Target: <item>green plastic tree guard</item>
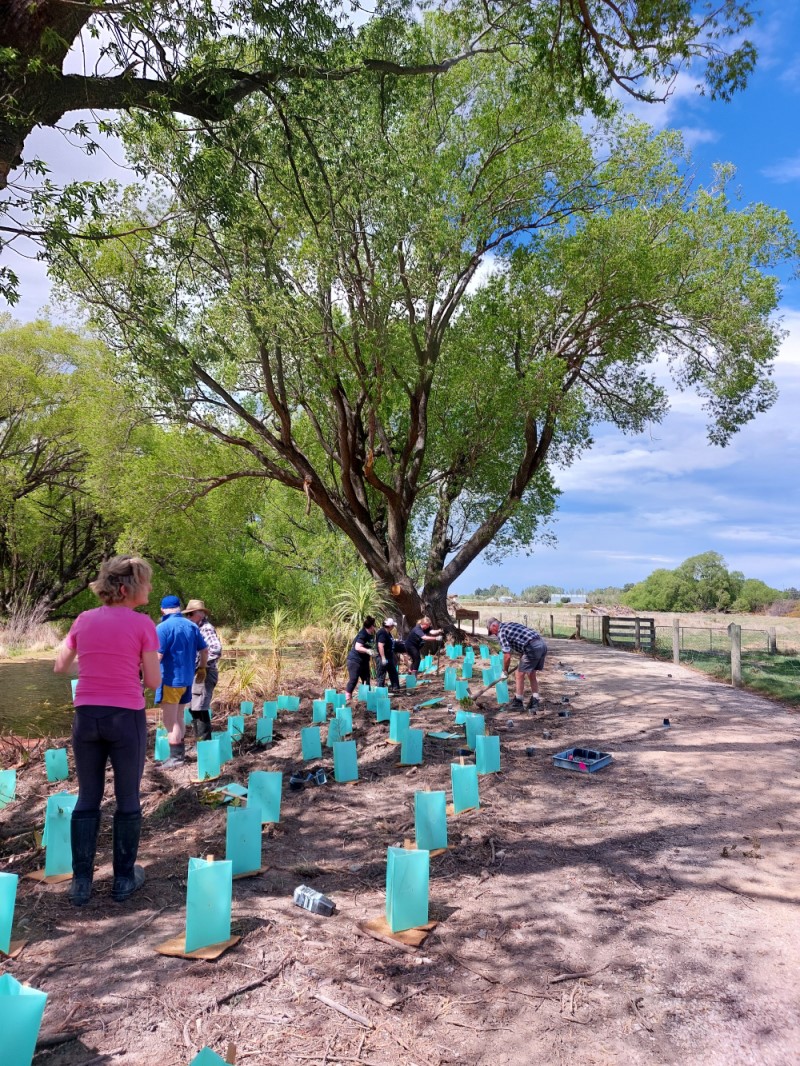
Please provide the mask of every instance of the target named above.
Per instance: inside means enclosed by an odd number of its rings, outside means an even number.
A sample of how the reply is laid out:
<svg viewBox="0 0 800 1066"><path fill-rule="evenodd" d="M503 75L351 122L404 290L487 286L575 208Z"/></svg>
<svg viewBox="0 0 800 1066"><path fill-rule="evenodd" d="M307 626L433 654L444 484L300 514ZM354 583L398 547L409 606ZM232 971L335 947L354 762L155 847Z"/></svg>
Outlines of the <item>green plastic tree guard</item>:
<svg viewBox="0 0 800 1066"><path fill-rule="evenodd" d="M453 797L453 805L455 813L480 806L477 766L473 765L464 765L453 763L451 767L451 782Z"/></svg>
<svg viewBox="0 0 800 1066"><path fill-rule="evenodd" d="M500 736L475 735L476 768L479 775L491 774L500 771Z"/></svg>
<svg viewBox="0 0 800 1066"><path fill-rule="evenodd" d="M406 711L392 710L390 714L389 740L396 743L402 743L404 737L410 726L410 712Z"/></svg>
<svg viewBox="0 0 800 1066"><path fill-rule="evenodd" d="M253 714L254 709L254 705L253 701L240 701L240 714L243 716L248 716Z"/></svg>
<svg viewBox="0 0 800 1066"><path fill-rule="evenodd" d="M507 704L509 701L508 681L498 681L495 687L495 692L498 705Z"/></svg>
<svg viewBox="0 0 800 1066"><path fill-rule="evenodd" d="M270 718L274 719L277 718L278 710L278 705L277 700L273 701L265 701L262 710L262 716L266 718Z"/></svg>
<svg viewBox="0 0 800 1066"><path fill-rule="evenodd" d="M334 744L341 740L340 725L338 718L333 718L328 723L328 727L326 739L326 747L332 748Z"/></svg>
<svg viewBox="0 0 800 1066"><path fill-rule="evenodd" d="M228 717L227 730L232 740L240 740L243 738L245 729L244 717L241 715L232 715Z"/></svg>
<svg viewBox="0 0 800 1066"><path fill-rule="evenodd" d="M256 720L256 739L257 743L262 744L271 743L273 739L273 733L274 719L262 717Z"/></svg>
<svg viewBox="0 0 800 1066"><path fill-rule="evenodd" d="M312 723L323 723L327 721L327 699L315 699L312 704Z"/></svg>
<svg viewBox="0 0 800 1066"><path fill-rule="evenodd" d="M183 722L185 726L189 726L193 724L193 719L191 711L189 706L187 705L184 710Z"/></svg>
<svg viewBox="0 0 800 1066"><path fill-rule="evenodd" d="M302 756L303 760L321 759L322 755L321 730L317 725L301 729L301 740Z"/></svg>
<svg viewBox="0 0 800 1066"><path fill-rule="evenodd" d="M473 674L473 662L465 659L465 660L461 667L461 677L466 680L472 678Z"/></svg>
<svg viewBox="0 0 800 1066"><path fill-rule="evenodd" d="M416 675L412 674L406 674L406 689L415 689L417 686L417 679Z"/></svg>
<svg viewBox="0 0 800 1066"><path fill-rule="evenodd" d="M447 667L444 671L443 687L445 692L451 692L455 691L456 685L456 671L455 667Z"/></svg>
<svg viewBox="0 0 800 1066"><path fill-rule="evenodd" d="M0 872L0 949L3 953L8 954L10 947L12 926L18 885L18 875L6 872Z"/></svg>
<svg viewBox="0 0 800 1066"><path fill-rule="evenodd" d="M210 1048L204 1046L191 1061L190 1066L227 1066L226 1061Z"/></svg>
<svg viewBox="0 0 800 1066"><path fill-rule="evenodd" d="M67 780L69 775L67 752L65 748L45 750L45 764L47 780L53 782Z"/></svg>
<svg viewBox="0 0 800 1066"><path fill-rule="evenodd" d="M218 779L221 772L221 762L220 741L212 736L210 740L200 741L196 744L197 756L197 768L198 780L202 781Z"/></svg>
<svg viewBox="0 0 800 1066"><path fill-rule="evenodd" d="M45 828L43 840L46 839L45 860L45 876L53 876L72 873L71 828L71 815L79 797L66 793L59 793L48 798L46 807Z"/></svg>
<svg viewBox="0 0 800 1066"><path fill-rule="evenodd" d="M356 742L351 740L335 742L333 746L334 768L334 775L336 782L341 783L358 780L358 768Z"/></svg>
<svg viewBox="0 0 800 1066"><path fill-rule="evenodd" d="M233 759L232 738L230 733L227 731L213 733L211 740L215 739L219 741L220 751L220 760L222 765Z"/></svg>
<svg viewBox="0 0 800 1066"><path fill-rule="evenodd" d="M415 838L417 849L430 851L447 848L446 792L442 791L428 792L418 790L415 794Z"/></svg>
<svg viewBox="0 0 800 1066"><path fill-rule="evenodd" d="M0 770L0 810L3 809L16 798L16 781L17 773L16 769L11 769L7 770Z"/></svg>
<svg viewBox="0 0 800 1066"><path fill-rule="evenodd" d="M491 685L495 678L495 674L493 669L494 668L491 667L482 669L482 681L485 686Z"/></svg>
<svg viewBox="0 0 800 1066"><path fill-rule="evenodd" d="M376 703L376 721L379 722L389 721L391 712L391 701L389 696L382 696L377 698Z"/></svg>
<svg viewBox="0 0 800 1066"><path fill-rule="evenodd" d="M387 856L386 905L386 919L393 933L425 925L428 920L430 854L428 850L407 850L403 848L388 847Z"/></svg>
<svg viewBox="0 0 800 1066"><path fill-rule="evenodd" d="M166 760L170 757L170 751L167 730L162 727L158 727L156 731L154 750L154 760L157 762L162 762Z"/></svg>
<svg viewBox="0 0 800 1066"><path fill-rule="evenodd" d="M336 689L329 688L325 690L324 695L324 699L327 706L328 702L332 706L334 705L334 701L337 694ZM358 697L361 698L360 692Z"/></svg>
<svg viewBox="0 0 800 1066"><path fill-rule="evenodd" d="M261 807L261 820L265 823L277 823L280 819L280 814L282 787L282 773L275 771L251 771L248 778L248 806Z"/></svg>
<svg viewBox="0 0 800 1066"><path fill-rule="evenodd" d="M460 700L469 698L469 686L467 680L457 680L455 683L455 699Z"/></svg>
<svg viewBox="0 0 800 1066"><path fill-rule="evenodd" d="M339 732L341 737L347 736L353 732L353 728L352 711L350 707L345 706L336 708L336 718L339 724Z"/></svg>
<svg viewBox="0 0 800 1066"><path fill-rule="evenodd" d="M346 693L342 692L342 693L334 693L333 708L336 709L347 706L347 700Z"/></svg>
<svg viewBox="0 0 800 1066"><path fill-rule="evenodd" d="M420 729L409 728L406 731L401 743L401 749L400 762L405 765L420 765L423 761L423 741L424 731Z"/></svg>
<svg viewBox="0 0 800 1066"><path fill-rule="evenodd" d="M257 872L261 869L262 851L262 826L259 809L252 807L235 807L230 806L227 810L226 837L226 859L232 863L232 876Z"/></svg>
<svg viewBox="0 0 800 1066"><path fill-rule="evenodd" d="M481 644L479 648L480 654L481 659L486 660L490 660L490 650L488 646Z"/></svg>
<svg viewBox="0 0 800 1066"><path fill-rule="evenodd" d="M47 998L46 993L21 984L11 974L4 974L0 979L0 1033L2 1033L2 1061L10 1066L31 1066Z"/></svg>
<svg viewBox="0 0 800 1066"><path fill-rule="evenodd" d="M475 740L477 735L483 735L485 732L485 719L483 715L478 713L468 713L465 720L466 744L471 750L475 750Z"/></svg>
<svg viewBox="0 0 800 1066"><path fill-rule="evenodd" d="M199 858L190 858L188 867L185 951L190 952L227 941L230 937L232 893L232 863L228 861L210 861Z"/></svg>

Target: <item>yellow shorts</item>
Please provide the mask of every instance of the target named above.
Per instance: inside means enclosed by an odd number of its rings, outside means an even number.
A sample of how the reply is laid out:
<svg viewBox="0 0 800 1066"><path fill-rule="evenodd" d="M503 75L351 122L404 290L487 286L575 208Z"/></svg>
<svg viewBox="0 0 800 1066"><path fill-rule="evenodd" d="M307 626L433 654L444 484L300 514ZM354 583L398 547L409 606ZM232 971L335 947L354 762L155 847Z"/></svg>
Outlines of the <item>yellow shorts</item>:
<svg viewBox="0 0 800 1066"><path fill-rule="evenodd" d="M186 686L177 687L164 685L162 688L162 696L161 703L166 704L175 705L180 703L181 698L186 691Z"/></svg>

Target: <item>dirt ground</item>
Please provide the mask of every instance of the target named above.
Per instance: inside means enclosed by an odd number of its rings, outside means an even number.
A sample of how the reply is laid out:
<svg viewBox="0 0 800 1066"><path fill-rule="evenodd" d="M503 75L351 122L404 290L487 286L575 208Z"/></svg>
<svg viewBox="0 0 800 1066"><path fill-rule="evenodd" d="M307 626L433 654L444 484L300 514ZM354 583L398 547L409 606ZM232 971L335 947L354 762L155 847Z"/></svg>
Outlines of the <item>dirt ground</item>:
<svg viewBox="0 0 800 1066"><path fill-rule="evenodd" d="M800 889L797 872L800 717L768 701L718 684L685 668L590 645L554 640L542 682L546 708L535 716L515 715L512 729L491 697L486 719L501 736L502 773L480 778L481 810L449 818L449 851L431 860L430 915L440 922L422 947L410 953L364 936L355 923L383 913L386 847L413 835L413 793L419 788L449 789L449 766L461 744L425 738L425 764L412 772L397 766L398 749L385 743L387 727L368 720L361 704L355 714L361 781L284 792L281 822L264 837L264 875L234 882L233 929L243 940L214 963L158 956L153 946L183 930L187 861L190 856L225 853L225 813L200 802L207 787L190 783L194 765L172 776L148 760L144 784L145 827L140 855L149 876L144 889L123 906L110 901L110 816L103 823L94 898L83 911L67 904L66 888L20 880L15 933L29 943L5 969L49 994L35 1066L169 1066L188 1063L204 1044L223 1055L233 1042L239 1064L458 1064L682 1064L775 1066L800 1062ZM8 838L21 827L42 820L46 791L41 761L19 772L18 800L0 814L0 868L22 874L43 865L31 833ZM299 715L282 714L274 745L263 753L247 738L224 779L244 782L253 768L290 770L298 765L299 728L311 719L306 699ZM591 776L553 768L551 755L575 744L613 752L614 763ZM334 917L317 917L293 906L290 893L305 881L336 900ZM439 730L453 720L445 708L415 712L416 724ZM365 1025L326 1005L316 993L364 1017ZM418 698L431 698L441 690L438 678ZM582 681L564 678L568 667L586 675ZM311 681L293 690L318 696Z"/></svg>

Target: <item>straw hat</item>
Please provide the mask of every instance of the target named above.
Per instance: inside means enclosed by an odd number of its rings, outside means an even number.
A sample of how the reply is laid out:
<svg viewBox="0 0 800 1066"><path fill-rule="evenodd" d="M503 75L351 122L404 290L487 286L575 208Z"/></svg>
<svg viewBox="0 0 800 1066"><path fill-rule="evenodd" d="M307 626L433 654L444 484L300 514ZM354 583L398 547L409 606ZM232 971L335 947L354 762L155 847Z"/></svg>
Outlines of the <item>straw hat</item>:
<svg viewBox="0 0 800 1066"><path fill-rule="evenodd" d="M203 611L204 613L208 613L203 601L198 599L192 599L188 601L186 608L181 613L185 615L199 611Z"/></svg>

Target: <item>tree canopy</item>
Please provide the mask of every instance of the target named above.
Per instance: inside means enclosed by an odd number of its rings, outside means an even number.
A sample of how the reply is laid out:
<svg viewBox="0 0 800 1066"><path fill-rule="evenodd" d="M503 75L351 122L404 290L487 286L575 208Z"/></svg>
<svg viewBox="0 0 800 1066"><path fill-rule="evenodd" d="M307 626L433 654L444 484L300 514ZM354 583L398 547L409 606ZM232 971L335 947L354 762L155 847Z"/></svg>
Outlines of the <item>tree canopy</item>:
<svg viewBox="0 0 800 1066"><path fill-rule="evenodd" d="M762 610L781 597L781 592L756 579L747 579L740 571L729 571L722 556L715 551L708 551L687 559L674 570L657 569L644 580L631 588L622 596L622 602L637 610L650 610L672 612L684 612L730 610L748 612Z"/></svg>
<svg viewBox="0 0 800 1066"><path fill-rule="evenodd" d="M653 361L666 354L679 386L695 388L705 399L711 439L721 443L774 399L769 373L780 333L770 317L777 303L777 282L764 271L796 249L787 218L760 205L738 211L729 203L723 169L712 188L690 188L678 137L613 119L588 135L507 58L488 53L456 66L433 83L405 78L377 88L367 83L309 82L289 93L277 87L241 104L238 123L194 129L139 117L126 131L137 164L162 191L146 204L129 190L103 218L121 233L115 244L79 245L62 232L53 244L62 276L81 297L140 390L177 424L198 428L240 454L238 476L269 477L310 499L347 538L405 615L416 618L425 602L444 620L447 589L487 548L494 557L532 544L555 506L554 465L570 463L591 441L591 424L605 419L633 431L662 416L667 398L653 376ZM431 46L451 53L460 33L457 21L432 16L406 36L410 59ZM361 39L369 51L373 30L368 26Z"/></svg>

